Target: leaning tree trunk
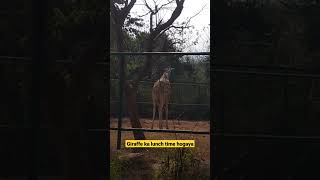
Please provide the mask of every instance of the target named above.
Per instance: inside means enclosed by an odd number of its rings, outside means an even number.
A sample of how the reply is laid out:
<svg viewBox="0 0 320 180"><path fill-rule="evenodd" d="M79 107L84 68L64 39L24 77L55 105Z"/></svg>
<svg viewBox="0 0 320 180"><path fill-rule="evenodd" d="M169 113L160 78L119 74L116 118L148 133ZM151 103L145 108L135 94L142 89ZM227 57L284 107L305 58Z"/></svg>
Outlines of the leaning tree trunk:
<svg viewBox="0 0 320 180"><path fill-rule="evenodd" d="M129 80L130 81L126 81L125 86L125 95L127 102L127 106L128 112L131 122L133 128L142 128L139 118L138 110L136 100L137 88L138 87L134 86L133 81ZM142 140L146 139L143 132L141 131L133 131L134 138L137 139Z"/></svg>
<svg viewBox="0 0 320 180"><path fill-rule="evenodd" d="M124 63L123 67L120 67L124 72L122 73L124 77L122 82L122 86L125 90L123 92L127 101L127 108L131 124L133 128L142 128L139 118L138 114L138 110L136 101L137 87L131 82L133 81L126 81L125 79L125 58L124 56L120 56L120 61L123 61ZM123 52L124 48L124 38L121 27L117 26L116 29L118 33L117 34L117 48L118 52ZM144 140L146 139L144 133L141 131L133 131L134 139Z"/></svg>
<svg viewBox="0 0 320 180"><path fill-rule="evenodd" d="M132 126L133 127L138 128L142 128L142 127L139 120L139 116L138 109L136 101L137 91L139 84L139 83L143 77L147 74L148 70L150 70L152 66L152 56L147 54L146 59L146 60L139 72L138 76L133 80L126 81L125 88L125 93L127 101L128 111L130 118ZM141 131L134 131L134 135L135 139L146 139L143 132ZM148 52L152 52L152 49L153 37L150 37L147 41L147 46L146 51Z"/></svg>

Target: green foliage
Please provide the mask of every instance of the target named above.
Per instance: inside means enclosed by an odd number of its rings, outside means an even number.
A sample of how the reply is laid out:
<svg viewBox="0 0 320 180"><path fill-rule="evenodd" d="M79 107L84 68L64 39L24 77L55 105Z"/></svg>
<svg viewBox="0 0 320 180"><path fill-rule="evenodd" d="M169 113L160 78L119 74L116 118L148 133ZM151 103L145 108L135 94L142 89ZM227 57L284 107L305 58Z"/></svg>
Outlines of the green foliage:
<svg viewBox="0 0 320 180"><path fill-rule="evenodd" d="M128 174L132 169L135 163L137 163L137 162L125 160L121 160L119 159L120 155L120 153L116 153L111 157L110 166L110 178L115 180L116 179L120 179ZM144 162L139 162L142 163L146 163Z"/></svg>
<svg viewBox="0 0 320 180"><path fill-rule="evenodd" d="M177 148L179 149L174 149L162 152L160 156L161 156L163 162L159 169L155 174L155 178L158 179L168 179L173 180L188 179L197 179L201 180L210 178L205 171L201 168L200 164L200 160L196 157L196 152L193 150L186 148Z"/></svg>
<svg viewBox="0 0 320 180"><path fill-rule="evenodd" d="M150 176L151 177L153 173L153 170L149 164L151 164L144 157L140 158L124 158L122 157L126 154L116 153L111 156L110 167L110 179L114 180L123 179L128 179L128 177L138 176L147 177L148 180Z"/></svg>
<svg viewBox="0 0 320 180"><path fill-rule="evenodd" d="M139 18L131 17L131 15L129 14L125 22L124 27L124 31L130 34L130 35L137 36L141 34L141 31L138 29L144 26L144 23L142 18Z"/></svg>
<svg viewBox="0 0 320 180"><path fill-rule="evenodd" d="M119 179L119 178L121 174L121 170L123 169L123 165L121 163L118 158L119 158L119 155L117 154L113 154L115 155L111 156L110 167L109 165L110 169L110 178L113 179Z"/></svg>
<svg viewBox="0 0 320 180"><path fill-rule="evenodd" d="M173 74L173 80L181 82L209 82L209 68L208 64L209 60L208 57L201 57L195 58L188 56L184 58L177 56L161 56L163 57L153 56L153 64L154 68L152 74L152 80L158 79L162 75L164 67L165 68L169 66L176 68ZM140 52L144 51L144 45L147 35L145 32L139 32L135 37L128 35L130 34L125 33L125 39L126 51L136 52ZM132 78L140 67L143 65L145 57L143 56L127 56L127 71L128 79ZM172 46L170 46L170 40L168 36L164 36L163 39L159 40L154 46L156 47L167 46L166 51L178 51ZM112 56L110 59L110 73L111 77L117 77L118 69L118 61L117 57ZM111 37L111 44L113 44L115 40ZM159 49L160 52L164 50Z"/></svg>

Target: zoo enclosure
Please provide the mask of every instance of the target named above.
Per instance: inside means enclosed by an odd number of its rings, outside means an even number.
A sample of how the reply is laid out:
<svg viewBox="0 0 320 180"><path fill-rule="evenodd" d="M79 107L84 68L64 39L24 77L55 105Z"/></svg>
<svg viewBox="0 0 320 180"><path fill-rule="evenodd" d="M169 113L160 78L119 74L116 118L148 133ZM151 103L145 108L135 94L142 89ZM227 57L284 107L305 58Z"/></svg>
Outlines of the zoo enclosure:
<svg viewBox="0 0 320 180"><path fill-rule="evenodd" d="M121 149L121 132L124 131L135 131L154 132L177 133L181 133L200 134L205 134L209 135L211 131L199 131L179 130L173 130L155 129L135 128L122 128L123 109L123 90L122 83L125 79L124 78L124 57L120 59L120 71L119 92L119 110L118 123L118 127L116 128L110 128L110 130L117 130L118 135L117 138L117 149ZM210 55L210 52L111 52L110 55L124 56L133 55L165 55L169 56L176 55Z"/></svg>
<svg viewBox="0 0 320 180"><path fill-rule="evenodd" d="M172 88L171 93L169 105L170 106L169 117L180 117L185 120L209 120L210 108L210 87L208 83L180 83L170 82ZM139 106L139 113L140 117L146 118L150 118L152 114L152 88L155 81L147 80L149 81L140 81L137 96L137 103ZM115 92L119 89L114 87L118 84L119 79L110 79L110 116L115 117L119 110L117 105L119 102L119 94Z"/></svg>

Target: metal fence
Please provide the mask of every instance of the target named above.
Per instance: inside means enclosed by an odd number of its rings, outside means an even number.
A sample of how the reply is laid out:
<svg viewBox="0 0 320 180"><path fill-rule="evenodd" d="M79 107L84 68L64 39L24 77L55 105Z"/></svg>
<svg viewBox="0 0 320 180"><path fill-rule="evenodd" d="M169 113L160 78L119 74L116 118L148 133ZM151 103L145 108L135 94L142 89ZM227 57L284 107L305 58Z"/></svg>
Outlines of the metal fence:
<svg viewBox="0 0 320 180"><path fill-rule="evenodd" d="M123 105L123 90L122 83L124 80L124 72L123 74L124 65L123 58L121 58L120 61L120 71L119 92L119 108L118 127L116 128L110 128L110 130L117 130L118 135L117 136L117 149L121 149L121 132L124 131L136 131L151 132L172 133L180 133L199 134L205 134L209 135L211 131L201 131L181 130L172 130L156 129L136 128L122 128L122 123L123 113L122 109ZM210 55L210 52L111 52L110 55L115 56L115 55L120 56L124 56L133 55L135 56L140 55L166 56L181 55L206 55L206 56Z"/></svg>
<svg viewBox="0 0 320 180"><path fill-rule="evenodd" d="M249 65L245 64L239 65L225 64L211 63L211 67L215 67L210 70L215 74L211 76L214 80L216 78L216 74L220 73L227 74L245 74L251 76L263 76L279 78L287 78L286 82L288 83L288 78L299 78L318 79L320 78L320 74L315 72L311 69L301 68L291 66L271 65L268 66L264 65ZM121 131L137 131L150 132L173 133L178 133L201 134L212 134L215 138L222 137L230 137L251 138L255 138L263 140L299 140L310 141L320 140L320 136L297 136L285 135L281 136L279 135L261 134L257 133L253 134L237 133L224 133L222 129L217 129L212 133L213 129L210 130L210 132L201 131L175 130L164 130L137 128L121 128L122 118L122 114L119 114L118 128L110 128L110 130L118 130L117 148L120 149L121 135ZM119 53L111 53L111 55L163 55L177 55L175 54L184 55L209 55L209 53L191 53L155 52L138 53L126 52L122 53L118 52ZM223 118L218 120L223 123ZM217 98L218 94L216 94L214 98ZM286 95L284 98L289 98ZM288 99L283 100L288 102ZM220 112L216 112L219 114Z"/></svg>
<svg viewBox="0 0 320 180"><path fill-rule="evenodd" d="M184 119L197 120L201 119L205 120L209 120L210 102L210 83L176 82L180 80L174 80L170 82L171 86L171 93L169 105L170 106L169 117L179 117L182 112ZM139 113L140 117L149 117L152 113L152 88L154 84L155 80L146 80L140 81L137 93L137 105L139 105ZM110 116L115 117L119 109L118 110L119 97L117 85L119 83L119 79L110 79ZM194 113L196 112L202 112L200 113Z"/></svg>
<svg viewBox="0 0 320 180"><path fill-rule="evenodd" d="M268 66L250 65L237 65L225 64L211 63L212 68L211 71L215 74L219 73L236 74L246 74L252 76L259 76L282 77L287 77L312 79L314 82L311 86L316 89L319 85L320 74L311 69L293 67L291 66L286 66L272 65ZM193 53L169 52L141 52L137 53L127 52L122 53L109 53L113 56L116 55L145 55L149 54L154 55L211 55L207 52ZM110 128L110 130L127 131L137 131L154 132L183 133L206 134L210 134L210 132L204 132L182 131L147 129L126 128L122 128L118 126L117 128ZM28 57L22 57L0 56L0 64L32 64L32 58ZM270 138L272 139L280 137L276 135L254 134L240 134L228 133L226 136L224 133L216 132L212 132L213 136L247 137L266 138ZM320 139L318 136L285 136L285 138L279 138L282 139L295 139L299 138L308 139ZM59 59L54 61L57 63L66 64L72 63L72 59ZM314 101L319 101L320 96L316 90L310 89L313 95ZM109 131L104 129L89 129L89 131ZM107 65L107 62L102 61L97 63L97 65ZM122 116L118 118L121 122ZM4 124L1 126L6 127ZM140 103L146 103L145 101ZM204 106L208 106L205 103ZM215 78L215 75L212 76Z"/></svg>

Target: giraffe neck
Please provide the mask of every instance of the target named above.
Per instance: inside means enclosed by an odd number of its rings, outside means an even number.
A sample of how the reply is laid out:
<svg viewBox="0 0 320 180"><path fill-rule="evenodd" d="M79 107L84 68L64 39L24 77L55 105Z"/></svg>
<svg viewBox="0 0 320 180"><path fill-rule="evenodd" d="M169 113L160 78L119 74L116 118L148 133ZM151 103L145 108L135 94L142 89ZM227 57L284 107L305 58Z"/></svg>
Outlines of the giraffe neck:
<svg viewBox="0 0 320 180"><path fill-rule="evenodd" d="M160 81L169 81L169 74L170 73L166 72L161 76Z"/></svg>

